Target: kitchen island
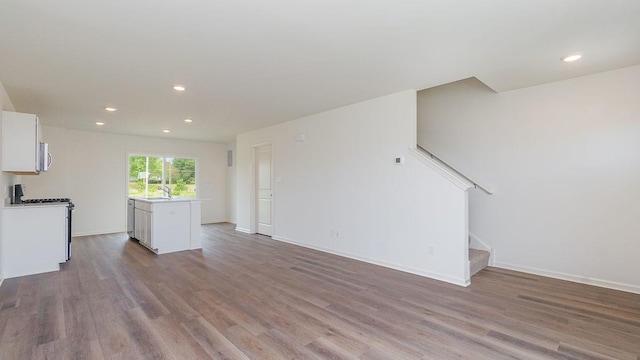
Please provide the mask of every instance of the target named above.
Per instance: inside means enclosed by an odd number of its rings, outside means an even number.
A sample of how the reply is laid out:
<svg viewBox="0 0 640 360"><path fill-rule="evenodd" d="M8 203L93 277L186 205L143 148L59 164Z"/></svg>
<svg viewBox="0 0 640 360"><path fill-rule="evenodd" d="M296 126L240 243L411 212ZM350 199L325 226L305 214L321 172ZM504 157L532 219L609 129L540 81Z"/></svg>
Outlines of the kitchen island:
<svg viewBox="0 0 640 360"><path fill-rule="evenodd" d="M138 197L129 197L128 202L128 231L131 238L138 240L140 244L157 254L161 254L194 249L202 248L201 235L201 199L175 197L171 198L154 197L150 198Z"/></svg>

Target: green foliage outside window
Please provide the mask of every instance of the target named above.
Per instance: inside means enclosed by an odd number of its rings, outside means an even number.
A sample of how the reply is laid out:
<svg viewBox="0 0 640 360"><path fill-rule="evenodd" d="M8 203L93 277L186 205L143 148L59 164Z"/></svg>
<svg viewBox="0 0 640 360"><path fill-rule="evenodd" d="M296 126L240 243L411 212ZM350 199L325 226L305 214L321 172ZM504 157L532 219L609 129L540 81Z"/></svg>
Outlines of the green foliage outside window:
<svg viewBox="0 0 640 360"><path fill-rule="evenodd" d="M195 159L181 158L157 157L135 155L129 157L129 196L162 196L162 191L157 189L160 186L169 186L172 190L172 194L187 197L196 197L196 163Z"/></svg>
<svg viewBox="0 0 640 360"><path fill-rule="evenodd" d="M145 184L143 179L138 179L136 182L136 188L140 193L144 192L145 188Z"/></svg>
<svg viewBox="0 0 640 360"><path fill-rule="evenodd" d="M184 191L187 189L187 188L183 179L179 178L181 179L178 179L174 188L173 189L173 194L178 195L179 195Z"/></svg>

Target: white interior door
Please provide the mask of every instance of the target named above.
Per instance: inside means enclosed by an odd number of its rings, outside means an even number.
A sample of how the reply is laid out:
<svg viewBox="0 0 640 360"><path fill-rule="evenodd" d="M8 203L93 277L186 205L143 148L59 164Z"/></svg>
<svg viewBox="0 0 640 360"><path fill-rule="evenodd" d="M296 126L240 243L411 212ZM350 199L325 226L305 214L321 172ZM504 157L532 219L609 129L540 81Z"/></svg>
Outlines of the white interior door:
<svg viewBox="0 0 640 360"><path fill-rule="evenodd" d="M257 233L270 236L273 235L273 227L272 222L273 214L272 169L272 152L271 145L267 145L256 148L256 169L257 217Z"/></svg>

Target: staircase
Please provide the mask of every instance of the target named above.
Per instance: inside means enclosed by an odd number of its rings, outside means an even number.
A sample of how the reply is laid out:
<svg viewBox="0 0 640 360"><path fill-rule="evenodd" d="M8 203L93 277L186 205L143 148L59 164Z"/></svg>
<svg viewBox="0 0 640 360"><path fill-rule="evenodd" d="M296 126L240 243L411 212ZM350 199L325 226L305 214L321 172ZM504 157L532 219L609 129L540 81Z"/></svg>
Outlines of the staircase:
<svg viewBox="0 0 640 360"><path fill-rule="evenodd" d="M473 249L469 249L470 274L472 276L479 272L481 270L488 266L489 261L490 257L490 253L488 251Z"/></svg>

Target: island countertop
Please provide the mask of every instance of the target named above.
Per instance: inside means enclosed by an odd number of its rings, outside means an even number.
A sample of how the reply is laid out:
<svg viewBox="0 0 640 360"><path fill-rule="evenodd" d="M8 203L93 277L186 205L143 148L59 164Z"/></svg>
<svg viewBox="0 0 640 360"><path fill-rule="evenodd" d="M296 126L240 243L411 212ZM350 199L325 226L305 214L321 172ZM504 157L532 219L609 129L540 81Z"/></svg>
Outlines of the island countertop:
<svg viewBox="0 0 640 360"><path fill-rule="evenodd" d="M174 202L187 202L204 201L209 199L197 198L191 198L175 196L171 198L163 197L130 197L128 198L137 201L145 202L150 203L161 203L165 202L169 203Z"/></svg>

